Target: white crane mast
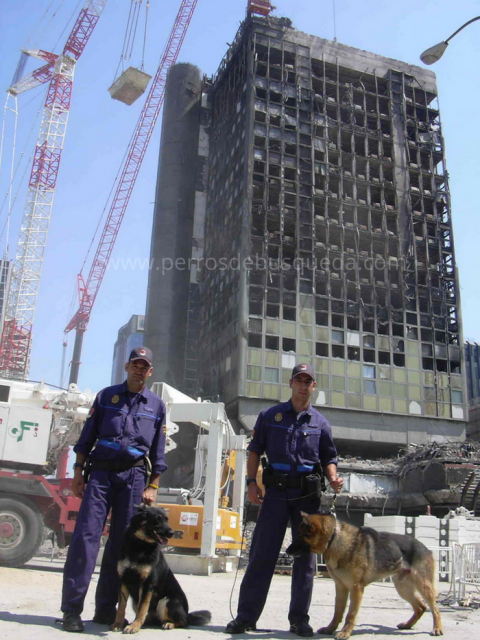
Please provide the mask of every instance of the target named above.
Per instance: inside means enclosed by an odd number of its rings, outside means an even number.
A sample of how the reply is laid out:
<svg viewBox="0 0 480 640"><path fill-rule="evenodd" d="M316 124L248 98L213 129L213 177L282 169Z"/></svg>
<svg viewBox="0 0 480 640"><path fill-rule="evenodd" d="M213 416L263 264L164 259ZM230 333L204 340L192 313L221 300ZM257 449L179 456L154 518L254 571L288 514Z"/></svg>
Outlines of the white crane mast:
<svg viewBox="0 0 480 640"><path fill-rule="evenodd" d="M82 52L108 0L85 0L83 7L68 38L62 53L58 56L42 51L30 53L48 62L45 66L21 80L7 90L14 95L39 83L50 80L35 150L17 249L12 271L0 349L0 372L3 377L21 380L25 379L28 372L32 327L45 247L69 112L75 64Z"/></svg>

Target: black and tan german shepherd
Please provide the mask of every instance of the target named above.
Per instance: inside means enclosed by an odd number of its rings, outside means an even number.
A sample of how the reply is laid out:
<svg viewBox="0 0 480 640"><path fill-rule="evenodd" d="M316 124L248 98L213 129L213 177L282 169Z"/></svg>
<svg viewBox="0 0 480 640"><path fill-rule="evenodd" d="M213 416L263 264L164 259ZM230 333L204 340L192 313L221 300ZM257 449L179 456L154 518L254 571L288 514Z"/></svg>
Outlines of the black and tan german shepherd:
<svg viewBox="0 0 480 640"><path fill-rule="evenodd" d="M198 626L206 624L211 621L211 613L207 611L188 612L188 602L184 592L167 564L161 549L175 533L168 524L168 516L163 508L140 506L136 515L132 518L123 540L118 563L118 573L120 577L119 602L116 618L110 630L132 634L137 633L144 624L158 626L164 629L172 629L191 625ZM129 595L131 595L136 616L134 622L124 628L125 611Z"/></svg>
<svg viewBox="0 0 480 640"><path fill-rule="evenodd" d="M286 551L289 555L298 556L306 552L323 554L329 574L335 582L336 593L334 615L328 626L318 629L319 634L333 634L342 621L349 594L350 604L344 627L334 636L339 640L345 640L349 638L353 630L365 587L372 582L391 576L398 594L413 606L414 613L408 621L397 625L398 629L411 629L427 609L421 599L420 594L429 606L433 617L433 628L431 635L443 635L440 613L435 601L435 563L432 553L421 542L410 536L377 531L368 527L359 528L338 520L332 515L315 514L309 515L302 513L303 519L296 538Z"/></svg>

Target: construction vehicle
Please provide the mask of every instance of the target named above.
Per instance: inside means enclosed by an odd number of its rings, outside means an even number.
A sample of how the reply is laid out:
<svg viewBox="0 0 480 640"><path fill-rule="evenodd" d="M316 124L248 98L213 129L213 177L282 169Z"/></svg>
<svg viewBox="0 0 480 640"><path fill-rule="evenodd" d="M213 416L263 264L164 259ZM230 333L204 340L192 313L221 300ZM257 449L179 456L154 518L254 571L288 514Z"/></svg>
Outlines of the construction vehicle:
<svg viewBox="0 0 480 640"><path fill-rule="evenodd" d="M72 494L70 478L65 477L69 447L76 442L95 397L90 391L82 392L72 383L68 390L54 389L44 384L0 379L0 565L14 567L23 565L34 556L42 542L45 526L54 531L59 548L64 548L70 542L81 501ZM178 422L190 422L198 427L196 490L161 489L157 499L168 510L175 533L171 547L201 554L199 569L204 572L210 573L215 565L216 550L221 549L223 553L237 553L241 547L241 522L245 468L245 436L236 436L227 418L223 404L196 401L163 383L154 383L153 390L165 401L167 434L165 453L177 447L171 436L179 430ZM222 464L236 448L235 465L228 472L242 479L232 493L232 510L217 508L226 505L221 489L227 487L227 483L221 481ZM171 501L168 497L184 495L183 499Z"/></svg>
<svg viewBox="0 0 480 640"><path fill-rule="evenodd" d="M69 445L75 442L95 397L91 392L81 393L74 384L67 390L52 389L44 384L0 379L0 565L15 567L24 564L35 554L43 539L45 525L53 530L61 547L67 545L73 530L80 500L74 497L70 489L71 480L64 477Z"/></svg>
<svg viewBox="0 0 480 640"><path fill-rule="evenodd" d="M242 531L245 491L246 449L246 435L236 435L228 419L223 403L202 402L193 399L165 383L153 383L151 390L163 399L166 407L166 420L167 434L174 434L182 422L196 425L198 429L195 462L194 489L187 491L159 487L157 502L167 510L170 523L176 534L168 543L176 553L169 556L169 564L174 571L209 575L214 570L230 570L234 565L227 566L228 557L240 555L243 542Z"/></svg>

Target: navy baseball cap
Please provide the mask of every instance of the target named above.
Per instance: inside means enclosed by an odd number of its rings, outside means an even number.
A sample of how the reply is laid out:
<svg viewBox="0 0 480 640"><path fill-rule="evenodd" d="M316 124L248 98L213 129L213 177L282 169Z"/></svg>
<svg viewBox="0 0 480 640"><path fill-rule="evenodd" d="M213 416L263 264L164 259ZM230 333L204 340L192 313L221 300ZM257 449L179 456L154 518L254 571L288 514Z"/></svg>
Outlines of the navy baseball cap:
<svg viewBox="0 0 480 640"><path fill-rule="evenodd" d="M129 361L144 360L151 366L152 366L153 355L151 351L148 347L141 346L133 349L130 354Z"/></svg>
<svg viewBox="0 0 480 640"><path fill-rule="evenodd" d="M316 379L315 372L312 366L308 364L298 364L293 368L292 372L292 376L291 377L293 378L300 374L304 374L308 375L315 381Z"/></svg>

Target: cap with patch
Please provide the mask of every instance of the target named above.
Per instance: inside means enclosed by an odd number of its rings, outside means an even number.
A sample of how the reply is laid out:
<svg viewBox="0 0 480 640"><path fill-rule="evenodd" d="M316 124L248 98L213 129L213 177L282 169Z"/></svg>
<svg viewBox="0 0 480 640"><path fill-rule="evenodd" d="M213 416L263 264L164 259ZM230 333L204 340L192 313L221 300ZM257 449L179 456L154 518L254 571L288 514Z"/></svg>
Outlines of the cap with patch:
<svg viewBox="0 0 480 640"><path fill-rule="evenodd" d="M152 367L153 356L152 351L147 347L141 346L133 349L130 354L129 358L129 362L139 360L145 360Z"/></svg>
<svg viewBox="0 0 480 640"><path fill-rule="evenodd" d="M304 374L308 375L315 381L316 379L315 372L312 366L308 364L298 364L293 368L292 373L292 378L296 377L297 375Z"/></svg>

